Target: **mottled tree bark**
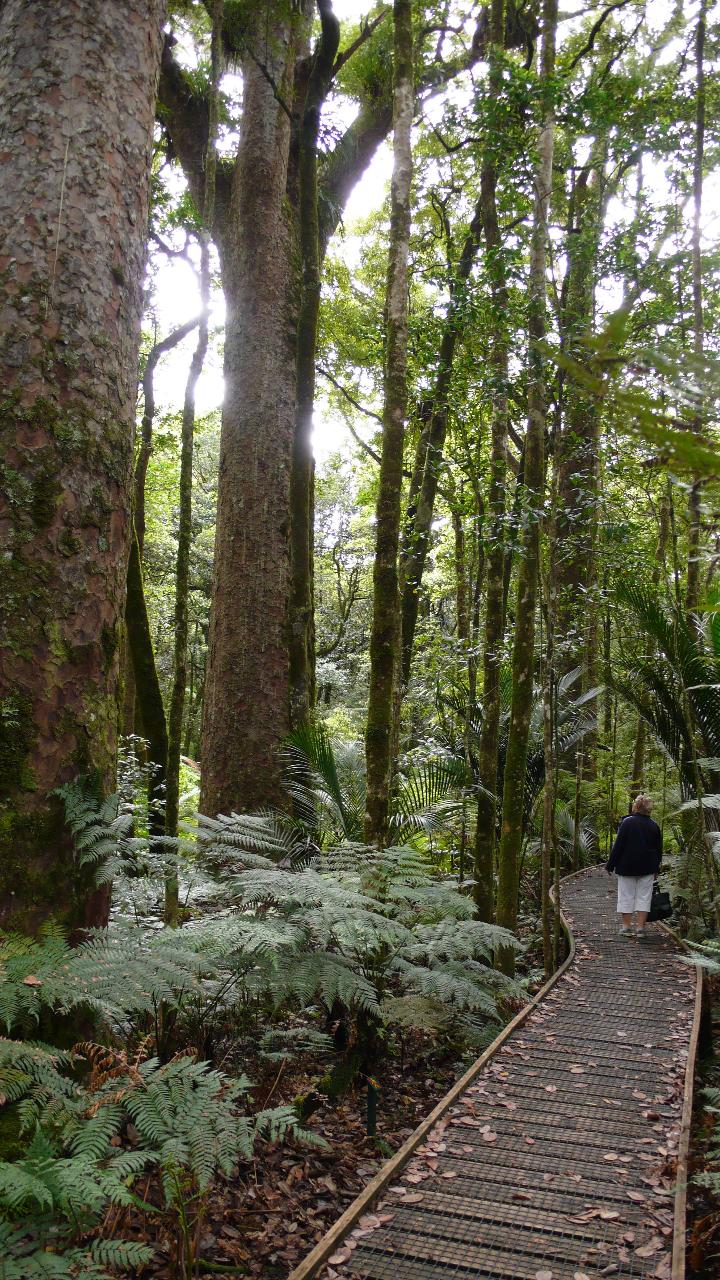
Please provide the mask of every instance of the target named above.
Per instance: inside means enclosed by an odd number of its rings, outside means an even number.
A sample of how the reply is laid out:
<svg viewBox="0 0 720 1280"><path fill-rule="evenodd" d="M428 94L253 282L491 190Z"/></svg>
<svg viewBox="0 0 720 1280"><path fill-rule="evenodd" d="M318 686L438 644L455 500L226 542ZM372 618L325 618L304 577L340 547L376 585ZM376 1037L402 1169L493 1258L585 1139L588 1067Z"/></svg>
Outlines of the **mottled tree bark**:
<svg viewBox="0 0 720 1280"><path fill-rule="evenodd" d="M508 297L505 266L496 199L499 157L502 153L502 136L492 135L487 139L481 173L481 204L492 298L493 329L491 341L491 361L493 384L490 471L488 498L490 521L487 566L485 626L483 652L483 716L477 758L478 787L474 863L474 896L479 919L493 921L495 906L495 858L500 708L500 673L505 626L505 562L504 533L506 498L508 419ZM504 45L506 12L504 0L493 0L490 21L489 75L494 97L499 99L503 92L501 53Z"/></svg>
<svg viewBox="0 0 720 1280"><path fill-rule="evenodd" d="M109 894L76 889L71 851L54 788L81 772L92 776L101 792L113 787L117 736L119 659L129 538L136 384L155 95L165 8L161 0L67 0L7 0L0 8L0 279L3 294L0 315L0 426L4 464L0 521L4 551L1 654L0 919L5 926L32 928L52 913L69 925L101 923L106 917Z"/></svg>
<svg viewBox="0 0 720 1280"><path fill-rule="evenodd" d="M292 98L296 56L305 31L305 21L278 5L273 15L263 11L250 35L243 63L243 124L227 210L220 208L215 221L227 307L224 372L225 396L221 437L215 558L202 739L202 811L212 813L252 808L281 797L276 748L290 729L288 615L291 581L290 484L296 409L296 277L293 214L286 197L292 128L286 105Z"/></svg>
<svg viewBox="0 0 720 1280"><path fill-rule="evenodd" d="M539 523L545 476L544 445L546 418L545 365L543 345L546 329L546 279L549 200L552 188L552 171L554 144L554 114L552 97L557 19L557 0L543 0L543 37L541 59L544 117L538 144L530 267L528 328L529 338L528 423L526 440L525 485L528 510L528 521L519 571L516 625L512 664L512 697L503 791L502 824L498 872L497 923L514 931L517 923L519 854L522 841L523 805L533 684L535 619L539 565ZM503 949L498 959L502 968L511 973L514 967L513 953Z"/></svg>
<svg viewBox="0 0 720 1280"><path fill-rule="evenodd" d="M373 575L373 613L370 646L370 686L366 735L367 799L365 834L367 842L383 846L387 836L392 768L393 716L400 673L401 625L398 566L404 435L407 398L408 271L411 218L413 76L412 0L394 0L394 99L393 103L394 157L391 190L391 214L386 301L386 345L382 451L376 519L376 548Z"/></svg>
<svg viewBox="0 0 720 1280"><path fill-rule="evenodd" d="M692 243L693 351L698 367L695 372L702 388L702 378L700 367L704 349L704 327L701 229L706 104L704 60L707 0L701 0L695 39L696 86L695 141L693 168L693 224ZM688 554L686 584L686 606L689 612L698 609L700 593L701 495L701 478L695 475L688 497ZM698 432L702 429L703 408L701 403L693 425Z"/></svg>

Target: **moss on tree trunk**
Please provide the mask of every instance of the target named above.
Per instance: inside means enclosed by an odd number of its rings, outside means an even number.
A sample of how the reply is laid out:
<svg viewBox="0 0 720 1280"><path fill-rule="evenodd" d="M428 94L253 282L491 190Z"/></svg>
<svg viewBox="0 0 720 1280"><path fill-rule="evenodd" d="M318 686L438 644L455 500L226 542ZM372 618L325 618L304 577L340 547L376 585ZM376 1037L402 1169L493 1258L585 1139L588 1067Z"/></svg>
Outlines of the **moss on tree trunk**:
<svg viewBox="0 0 720 1280"><path fill-rule="evenodd" d="M492 298L491 362L493 383L490 471L488 502L490 520L483 655L483 714L477 758L478 791L474 862L474 896L479 919L493 921L495 909L495 868L500 710L500 675L505 628L505 528L508 421L508 295L504 253L496 199L498 166L503 150L503 129L492 129L489 121L481 172L481 209ZM506 8L504 0L493 0L490 15L489 48L490 82L496 104L502 102L503 90L502 52L505 40Z"/></svg>
<svg viewBox="0 0 720 1280"><path fill-rule="evenodd" d="M101 793L114 786L121 636L128 548L136 382L155 94L165 7L161 0L126 0L121 17L111 0L61 6L50 0L10 0L0 7L0 148L2 154L0 276L4 307L0 354L0 418L4 560L1 593L0 688L3 775L0 803L0 920L29 927L54 914L70 926L104 921L108 895L77 884L55 787L82 772L94 778Z"/></svg>

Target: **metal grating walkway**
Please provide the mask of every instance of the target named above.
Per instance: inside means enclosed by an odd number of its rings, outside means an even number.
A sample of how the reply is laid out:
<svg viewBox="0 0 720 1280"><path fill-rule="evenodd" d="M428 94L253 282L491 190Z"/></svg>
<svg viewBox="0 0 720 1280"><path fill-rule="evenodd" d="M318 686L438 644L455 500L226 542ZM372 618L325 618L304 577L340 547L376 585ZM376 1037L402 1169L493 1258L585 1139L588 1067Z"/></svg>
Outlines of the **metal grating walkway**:
<svg viewBox="0 0 720 1280"><path fill-rule="evenodd" d="M676 1195L678 1150L685 1147L692 1076L686 1068L693 1055L699 1010L696 970L680 959L673 937L652 924L645 943L618 937L615 910L616 886L601 869L591 869L562 883L562 910L575 938L575 953L559 980L520 1023L486 1055L391 1162L290 1279L322 1276L326 1280L591 1280L602 1275L680 1280L683 1275L684 1192Z"/></svg>

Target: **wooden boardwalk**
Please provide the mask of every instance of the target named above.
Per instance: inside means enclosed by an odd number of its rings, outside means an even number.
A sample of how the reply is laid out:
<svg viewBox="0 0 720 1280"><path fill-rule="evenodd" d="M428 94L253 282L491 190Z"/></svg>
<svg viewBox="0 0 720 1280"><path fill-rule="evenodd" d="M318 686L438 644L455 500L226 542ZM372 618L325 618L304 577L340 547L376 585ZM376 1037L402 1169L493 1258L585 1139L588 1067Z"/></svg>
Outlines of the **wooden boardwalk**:
<svg viewBox="0 0 720 1280"><path fill-rule="evenodd" d="M672 935L651 924L646 942L618 937L614 884L601 869L592 869L562 883L562 909L574 937L574 949L563 970L459 1083L294 1273L291 1280L320 1276L325 1280L591 1280L605 1275L680 1280L684 1275L685 1164L700 1000L698 972L681 959Z"/></svg>

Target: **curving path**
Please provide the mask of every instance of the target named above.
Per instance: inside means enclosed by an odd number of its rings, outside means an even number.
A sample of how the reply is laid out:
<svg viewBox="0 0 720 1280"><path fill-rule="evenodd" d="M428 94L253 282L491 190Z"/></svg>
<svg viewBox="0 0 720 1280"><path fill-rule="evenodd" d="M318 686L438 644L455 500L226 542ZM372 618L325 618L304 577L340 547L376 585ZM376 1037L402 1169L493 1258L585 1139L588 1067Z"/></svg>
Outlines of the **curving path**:
<svg viewBox="0 0 720 1280"><path fill-rule="evenodd" d="M563 969L463 1078L290 1278L322 1276L324 1280L590 1280L603 1276L681 1280L684 1275L684 1172L699 1011L698 971L682 960L672 935L652 924L645 944L617 936L614 881L595 867L563 882L560 905L574 937L574 948Z"/></svg>

